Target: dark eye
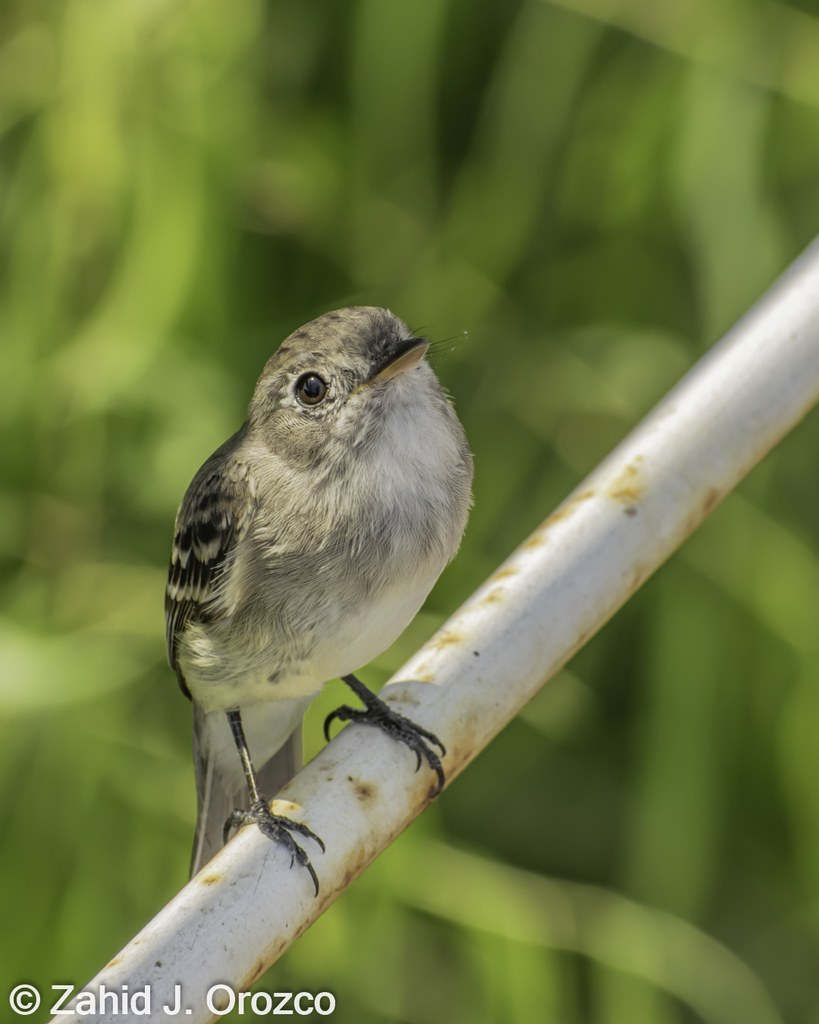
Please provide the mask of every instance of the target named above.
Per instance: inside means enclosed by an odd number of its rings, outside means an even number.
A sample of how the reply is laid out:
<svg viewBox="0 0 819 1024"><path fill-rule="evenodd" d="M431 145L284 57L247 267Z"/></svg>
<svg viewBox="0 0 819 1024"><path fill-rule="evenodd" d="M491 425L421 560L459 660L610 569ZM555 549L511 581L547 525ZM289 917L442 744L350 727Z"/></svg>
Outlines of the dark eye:
<svg viewBox="0 0 819 1024"><path fill-rule="evenodd" d="M327 385L320 377L313 373L306 373L298 381L296 387L296 392L297 396L302 403L306 405L315 405L321 402L325 397L327 393Z"/></svg>

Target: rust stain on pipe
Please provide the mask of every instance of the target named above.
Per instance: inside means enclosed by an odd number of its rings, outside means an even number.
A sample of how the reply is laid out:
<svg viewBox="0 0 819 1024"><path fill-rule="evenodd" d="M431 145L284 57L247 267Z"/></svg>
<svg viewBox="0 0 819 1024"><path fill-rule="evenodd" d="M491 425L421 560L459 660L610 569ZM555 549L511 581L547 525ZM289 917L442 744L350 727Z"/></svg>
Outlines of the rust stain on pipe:
<svg viewBox="0 0 819 1024"><path fill-rule="evenodd" d="M639 464L642 460L642 456L636 456L633 461L626 465L621 474L614 480L609 489L608 493L611 498L628 506L632 510L628 514L635 515L637 510L632 507L640 500L645 490L646 483Z"/></svg>
<svg viewBox="0 0 819 1024"><path fill-rule="evenodd" d="M442 630L429 641L429 646L437 650L443 650L450 646L457 645L463 643L463 639L459 634L449 630Z"/></svg>

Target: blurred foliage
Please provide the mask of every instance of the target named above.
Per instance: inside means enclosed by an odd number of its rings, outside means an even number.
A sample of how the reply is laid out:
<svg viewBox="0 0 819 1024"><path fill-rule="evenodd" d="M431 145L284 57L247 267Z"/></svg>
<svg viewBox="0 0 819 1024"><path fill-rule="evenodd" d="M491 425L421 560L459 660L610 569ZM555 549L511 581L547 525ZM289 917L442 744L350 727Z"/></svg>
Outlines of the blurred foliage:
<svg viewBox="0 0 819 1024"><path fill-rule="evenodd" d="M174 511L195 469L240 423L259 369L286 334L322 311L353 303L384 304L437 341L436 368L455 399L476 456L475 507L461 552L406 635L363 674L379 685L582 478L819 231L819 5L809 0L556 0L231 0L5 0L0 12L0 914L4 992L20 981L85 983L185 882L194 816L188 708L164 662L162 596ZM263 990L333 990L338 1022L646 1024L819 1023L819 523L819 419L814 413L795 431L436 803L258 983ZM332 683L307 718L306 749L318 749L321 715L342 696Z"/></svg>

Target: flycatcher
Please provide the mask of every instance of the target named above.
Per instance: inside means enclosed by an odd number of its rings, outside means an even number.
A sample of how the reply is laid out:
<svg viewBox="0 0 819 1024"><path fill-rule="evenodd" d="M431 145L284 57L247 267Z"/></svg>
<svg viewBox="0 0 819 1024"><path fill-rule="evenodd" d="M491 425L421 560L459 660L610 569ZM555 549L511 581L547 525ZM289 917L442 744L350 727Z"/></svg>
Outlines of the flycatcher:
<svg viewBox="0 0 819 1024"><path fill-rule="evenodd" d="M301 719L326 680L341 677L365 704L361 710L342 705L326 719L352 720L375 724L405 744L444 781L436 737L387 707L352 674L389 646L411 621L460 543L471 502L472 458L464 432L444 391L424 357L429 345L386 309L353 307L324 314L290 335L265 365L252 397L245 424L203 464L187 490L177 516L165 601L168 658L184 693L192 700L198 816L191 867L192 875L218 851L233 827L253 823L309 870L318 893L317 875L293 833L322 842L306 825L272 813L264 794L274 795L301 766Z"/></svg>

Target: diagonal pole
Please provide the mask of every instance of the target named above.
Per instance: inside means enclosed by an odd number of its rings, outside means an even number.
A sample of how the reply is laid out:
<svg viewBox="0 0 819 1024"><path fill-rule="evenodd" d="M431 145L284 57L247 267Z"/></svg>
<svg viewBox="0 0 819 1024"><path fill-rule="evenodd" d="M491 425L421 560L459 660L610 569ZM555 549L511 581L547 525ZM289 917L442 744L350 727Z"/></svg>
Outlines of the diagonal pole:
<svg viewBox="0 0 819 1024"><path fill-rule="evenodd" d="M381 695L398 710L441 737L448 749L443 763L448 781L458 774L557 670L594 634L740 480L819 400L819 242L815 242L741 321L683 379L587 479L545 521L396 675ZM87 992L151 989L151 1020L173 1019L160 1008L175 1006L178 985L182 1004L178 1019L197 1024L217 1019L213 1009L227 1005L227 987L237 993L249 987L426 806L437 783L429 771L414 772L415 756L363 725L346 727L279 795L304 808L297 816L326 841L327 853L314 860L322 888L317 899L307 872L289 869L289 856L252 829L246 829L208 865L83 989ZM123 1013L79 1018L138 1024L146 1015Z"/></svg>

